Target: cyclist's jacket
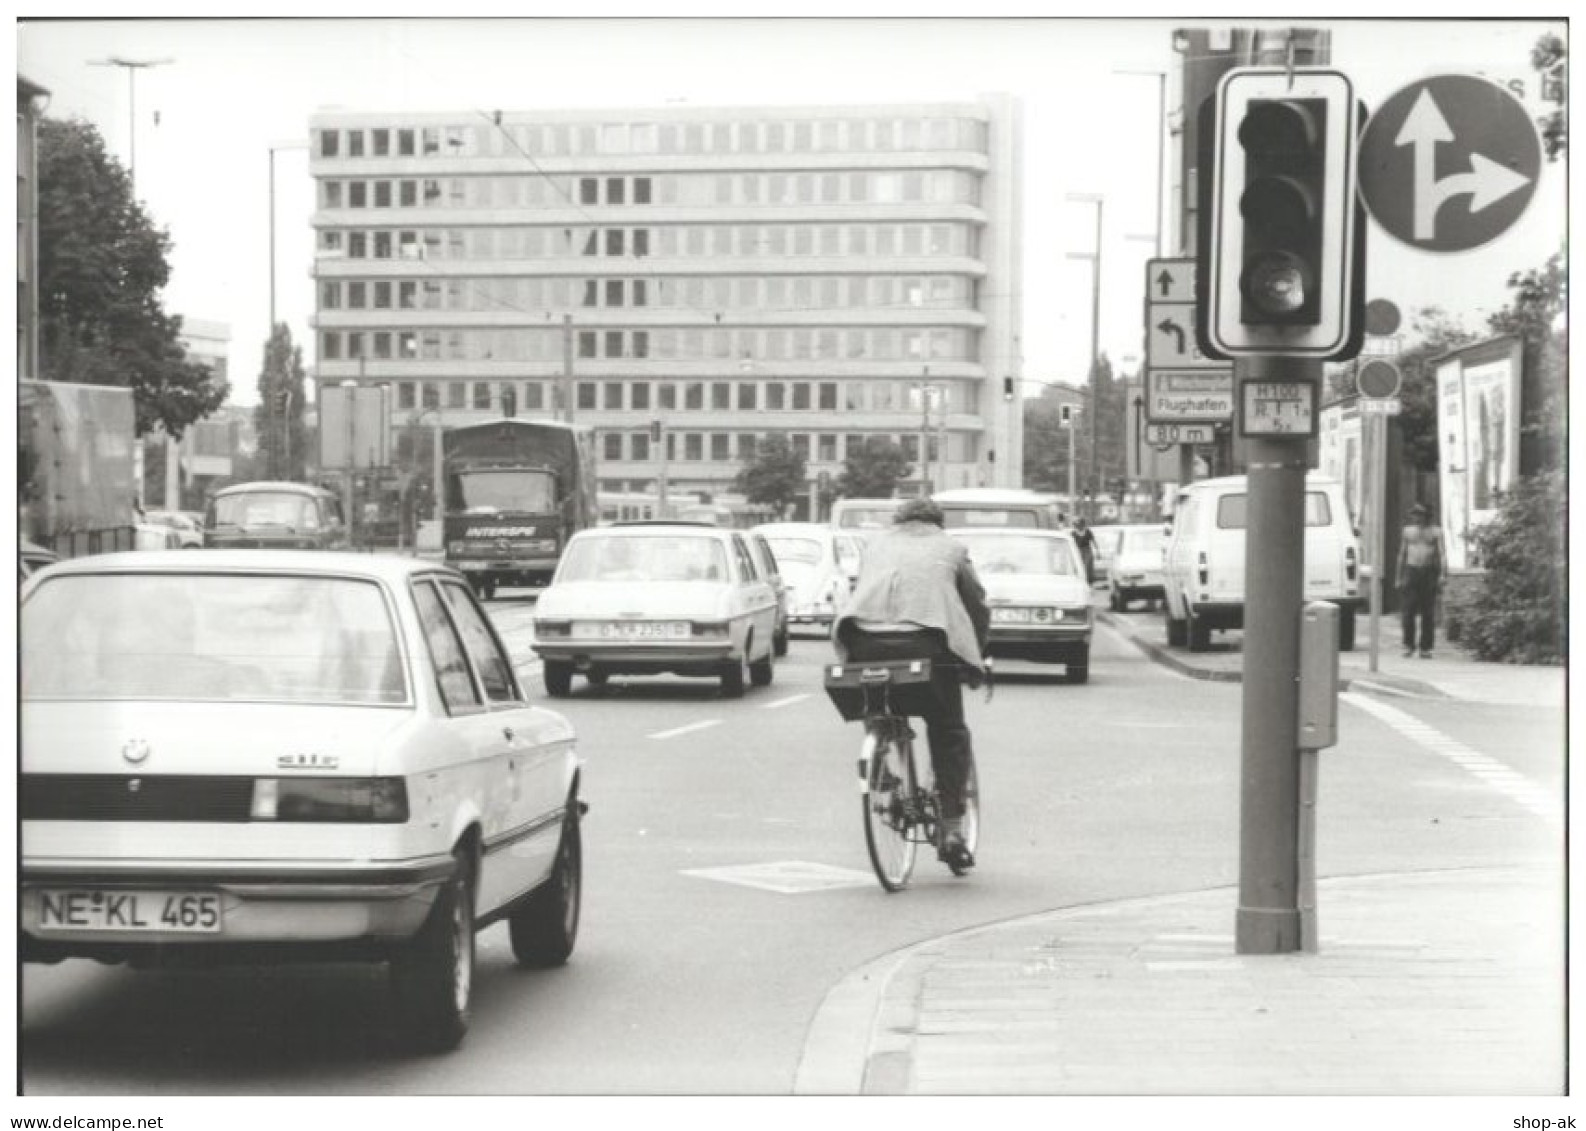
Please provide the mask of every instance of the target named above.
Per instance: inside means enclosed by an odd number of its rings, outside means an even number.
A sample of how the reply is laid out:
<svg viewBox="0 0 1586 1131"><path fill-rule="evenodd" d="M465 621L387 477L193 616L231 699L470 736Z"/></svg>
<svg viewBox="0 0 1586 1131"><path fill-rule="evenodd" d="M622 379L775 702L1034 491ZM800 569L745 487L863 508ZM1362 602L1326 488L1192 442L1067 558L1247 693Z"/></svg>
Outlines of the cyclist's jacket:
<svg viewBox="0 0 1586 1131"><path fill-rule="evenodd" d="M910 625L942 631L949 649L960 662L980 672L983 668L982 652L989 628L990 617L984 591L964 546L931 522L905 522L872 536L866 546L861 571L854 592L833 626L833 641L840 658L847 659L846 635L857 627Z"/></svg>

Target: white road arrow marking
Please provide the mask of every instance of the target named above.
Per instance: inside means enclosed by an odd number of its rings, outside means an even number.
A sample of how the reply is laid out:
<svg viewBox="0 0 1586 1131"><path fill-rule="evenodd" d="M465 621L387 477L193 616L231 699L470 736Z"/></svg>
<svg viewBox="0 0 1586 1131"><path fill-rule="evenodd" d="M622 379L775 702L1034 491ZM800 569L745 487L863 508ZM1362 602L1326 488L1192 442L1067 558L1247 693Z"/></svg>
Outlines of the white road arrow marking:
<svg viewBox="0 0 1586 1131"><path fill-rule="evenodd" d="M650 734L648 738L658 740L663 740L721 725L722 719L709 719Z"/></svg>
<svg viewBox="0 0 1586 1131"><path fill-rule="evenodd" d="M1471 171L1437 179L1435 168L1436 145L1455 140L1455 136L1430 91L1423 89L1395 140L1395 145L1413 145L1414 171L1414 239L1429 240L1435 238L1437 214L1444 203L1456 196L1470 194L1470 212L1478 212L1530 183L1531 179L1479 154L1471 153Z"/></svg>

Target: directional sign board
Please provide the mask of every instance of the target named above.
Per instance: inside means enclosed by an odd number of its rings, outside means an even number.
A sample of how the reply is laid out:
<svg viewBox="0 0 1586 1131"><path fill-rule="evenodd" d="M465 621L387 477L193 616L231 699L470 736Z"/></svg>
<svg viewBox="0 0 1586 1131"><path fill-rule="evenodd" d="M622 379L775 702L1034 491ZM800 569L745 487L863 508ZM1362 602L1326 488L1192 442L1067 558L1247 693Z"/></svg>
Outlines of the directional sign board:
<svg viewBox="0 0 1586 1131"><path fill-rule="evenodd" d="M1178 444L1209 444L1215 442L1215 426L1211 424L1192 424L1159 423L1145 425L1145 442L1155 445Z"/></svg>
<svg viewBox="0 0 1586 1131"><path fill-rule="evenodd" d="M1233 420L1233 381L1231 364L1206 357L1199 350L1195 332L1196 312L1195 261L1186 259L1148 259L1146 266L1146 320L1145 419L1151 424L1181 426L1187 422L1209 424ZM1174 440L1149 440L1153 443L1209 443L1211 439L1186 438Z"/></svg>
<svg viewBox="0 0 1586 1131"><path fill-rule="evenodd" d="M1146 370L1146 419L1152 423L1214 423L1231 421L1233 415L1234 381L1231 369L1219 370Z"/></svg>
<svg viewBox="0 0 1586 1131"><path fill-rule="evenodd" d="M1469 250L1496 239L1520 217L1534 196L1543 163L1538 130L1523 106L1508 90L1484 78L1467 75L1440 75L1411 84L1389 97L1371 118L1362 137L1359 164L1359 191L1369 212L1388 234L1420 250L1443 253Z"/></svg>

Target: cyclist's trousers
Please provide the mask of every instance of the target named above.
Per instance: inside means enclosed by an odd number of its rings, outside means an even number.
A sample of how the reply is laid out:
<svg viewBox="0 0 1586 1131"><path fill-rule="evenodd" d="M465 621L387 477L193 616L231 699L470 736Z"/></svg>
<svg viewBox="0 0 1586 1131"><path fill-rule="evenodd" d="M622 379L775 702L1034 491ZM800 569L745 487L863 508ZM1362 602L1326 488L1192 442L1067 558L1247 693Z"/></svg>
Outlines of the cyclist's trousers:
<svg viewBox="0 0 1586 1131"><path fill-rule="evenodd" d="M971 735L965 724L962 695L956 657L948 650L941 634L927 629L912 633L870 633L858 630L844 635L850 662L915 659L932 660L932 678L937 704L930 713L922 716L926 724L931 763L941 797L942 817L951 818L963 816L965 808L965 788L972 757Z"/></svg>

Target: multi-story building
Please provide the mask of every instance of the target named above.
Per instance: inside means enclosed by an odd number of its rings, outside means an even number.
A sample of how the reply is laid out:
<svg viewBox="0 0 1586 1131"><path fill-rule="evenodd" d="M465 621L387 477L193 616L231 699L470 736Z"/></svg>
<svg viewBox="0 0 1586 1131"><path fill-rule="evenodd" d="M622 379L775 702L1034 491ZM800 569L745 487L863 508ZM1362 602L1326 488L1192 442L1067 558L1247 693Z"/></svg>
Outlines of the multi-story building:
<svg viewBox="0 0 1586 1131"><path fill-rule="evenodd" d="M600 485L609 491L651 490L663 468L652 425L658 421L672 490L722 493L765 435L782 432L807 460L810 479L840 473L844 459L870 436L889 436L916 460L923 442L934 487L1017 483L1022 460L1020 398L1004 396L1006 378L1019 378L1021 139L1017 104L996 96L967 104L469 114L319 113L312 120L318 381L390 384L397 460L425 467L407 441L425 435L437 411L446 423L481 420L510 408L525 416L559 416L595 427Z"/></svg>
<svg viewBox="0 0 1586 1131"><path fill-rule="evenodd" d="M41 376L39 350L37 127L50 93L46 89L19 75L17 81L17 374L20 379L37 379Z"/></svg>

